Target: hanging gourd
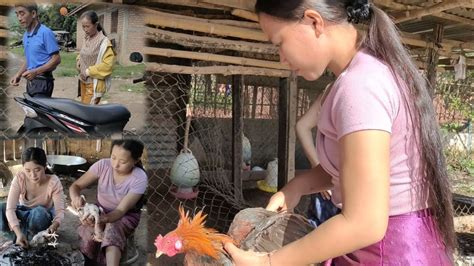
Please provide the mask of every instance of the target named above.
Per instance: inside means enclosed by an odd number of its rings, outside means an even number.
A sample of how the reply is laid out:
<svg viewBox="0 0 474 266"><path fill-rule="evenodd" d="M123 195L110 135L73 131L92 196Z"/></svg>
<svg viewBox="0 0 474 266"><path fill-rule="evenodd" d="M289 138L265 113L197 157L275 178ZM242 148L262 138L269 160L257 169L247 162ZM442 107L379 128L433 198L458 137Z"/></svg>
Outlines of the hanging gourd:
<svg viewBox="0 0 474 266"><path fill-rule="evenodd" d="M199 183L200 179L200 172L198 163L192 152L188 147L188 141L189 131L191 120L191 115L188 106L187 111L187 117L185 129L184 144L183 148L178 155L172 165L170 173L170 179L173 185L170 191L175 197L182 199L191 199L197 197L198 193L198 190L195 186Z"/></svg>

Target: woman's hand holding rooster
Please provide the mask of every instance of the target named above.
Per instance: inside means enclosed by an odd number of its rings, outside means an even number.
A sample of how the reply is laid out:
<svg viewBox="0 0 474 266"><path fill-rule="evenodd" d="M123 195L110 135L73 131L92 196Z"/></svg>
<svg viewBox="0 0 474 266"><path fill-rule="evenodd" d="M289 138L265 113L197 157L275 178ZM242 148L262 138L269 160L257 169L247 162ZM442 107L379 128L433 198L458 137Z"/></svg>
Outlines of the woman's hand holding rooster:
<svg viewBox="0 0 474 266"><path fill-rule="evenodd" d="M271 265L270 257L268 253L248 251L241 250L232 243L229 242L225 244L225 249L232 258L233 262L235 266L266 266Z"/></svg>

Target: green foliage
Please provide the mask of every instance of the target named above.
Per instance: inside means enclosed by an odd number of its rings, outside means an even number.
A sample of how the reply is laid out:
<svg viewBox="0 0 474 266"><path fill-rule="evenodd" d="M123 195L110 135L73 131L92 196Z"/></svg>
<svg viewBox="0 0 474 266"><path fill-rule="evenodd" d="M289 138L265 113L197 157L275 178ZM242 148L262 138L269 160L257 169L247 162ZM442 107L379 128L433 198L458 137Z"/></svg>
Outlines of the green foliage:
<svg viewBox="0 0 474 266"><path fill-rule="evenodd" d="M14 47L16 48L11 48L10 50L13 54L21 56L24 56L24 51L23 47Z"/></svg>
<svg viewBox="0 0 474 266"><path fill-rule="evenodd" d="M61 51L60 53L61 59L61 63L54 72L55 77L73 77L78 75L78 73L75 66L76 64L76 58L77 54L75 53L69 52L65 52Z"/></svg>
<svg viewBox="0 0 474 266"><path fill-rule="evenodd" d="M44 7L40 7L39 14L41 22L53 30L62 30L70 32L73 35L76 31L77 18L75 17L62 16L59 12L59 9L64 5L56 3L56 4L49 5ZM69 11L73 9L77 6L69 4L66 5Z"/></svg>
<svg viewBox="0 0 474 266"><path fill-rule="evenodd" d="M71 52L67 52L61 51L60 56L61 54L61 63L55 71L54 74L58 77L73 77L78 75L76 68L76 59L77 53ZM113 69L112 76L114 78L121 78L125 79L132 78L137 78L142 77L145 68L145 64L139 64L128 66L123 66L116 64ZM21 56L23 52L23 48L15 48L15 50L21 51Z"/></svg>
<svg viewBox="0 0 474 266"><path fill-rule="evenodd" d="M137 64L128 66L124 66L117 64L116 64L113 69L112 76L114 78L121 78L125 79L130 78L138 78L142 77L145 69L145 65L143 64Z"/></svg>
<svg viewBox="0 0 474 266"><path fill-rule="evenodd" d="M450 148L446 148L445 151L446 162L448 166L448 169L452 171L459 171L464 172L471 175L472 176L474 176L474 161L470 152L464 151L458 150L460 149Z"/></svg>
<svg viewBox="0 0 474 266"><path fill-rule="evenodd" d="M55 4L43 5L39 5L38 10L40 22L47 26L53 30L62 30L70 32L72 36L76 36L76 32L77 18L74 16L69 17L63 16L59 13L59 9L64 5L57 3ZM25 29L21 27L16 16L15 11L13 8L8 17L10 29L9 30L15 33L20 36L24 33ZM66 6L69 11L74 9L78 5L68 4Z"/></svg>

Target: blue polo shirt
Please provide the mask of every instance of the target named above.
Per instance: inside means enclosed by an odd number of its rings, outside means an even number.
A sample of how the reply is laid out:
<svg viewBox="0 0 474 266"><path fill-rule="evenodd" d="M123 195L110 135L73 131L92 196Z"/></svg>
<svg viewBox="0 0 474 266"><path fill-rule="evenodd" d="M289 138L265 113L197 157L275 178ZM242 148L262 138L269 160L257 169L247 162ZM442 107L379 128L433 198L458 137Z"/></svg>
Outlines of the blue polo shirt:
<svg viewBox="0 0 474 266"><path fill-rule="evenodd" d="M52 55L59 52L59 47L56 40L55 36L51 29L41 24L37 24L39 25L31 32L25 32L23 36L23 40L24 50L25 55L27 64L27 71L41 66L47 63L51 59Z"/></svg>

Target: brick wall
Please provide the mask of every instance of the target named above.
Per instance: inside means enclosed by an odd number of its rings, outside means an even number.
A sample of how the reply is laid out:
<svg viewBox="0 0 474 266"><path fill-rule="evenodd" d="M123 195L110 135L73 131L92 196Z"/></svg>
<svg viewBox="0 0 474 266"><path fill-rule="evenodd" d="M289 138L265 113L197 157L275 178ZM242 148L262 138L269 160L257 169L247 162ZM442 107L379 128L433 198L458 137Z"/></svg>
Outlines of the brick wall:
<svg viewBox="0 0 474 266"><path fill-rule="evenodd" d="M112 6L108 7L98 7L94 8L98 15L99 16L104 15L104 24L103 26L109 39L114 40L116 45L117 59L118 63L122 65L130 65L135 63L129 61L129 54L136 51L141 52L144 45L144 35L145 29L143 15L138 9L131 7ZM77 29L77 50L79 51L83 45L84 33L80 22L78 20ZM112 12L118 11L118 18L117 33L111 33L112 23ZM77 17L81 17L79 13Z"/></svg>

